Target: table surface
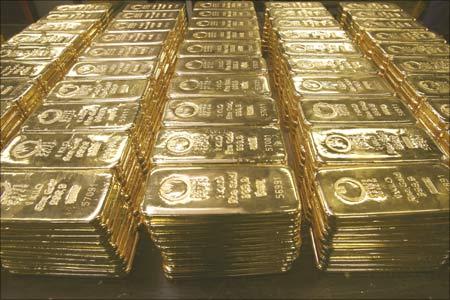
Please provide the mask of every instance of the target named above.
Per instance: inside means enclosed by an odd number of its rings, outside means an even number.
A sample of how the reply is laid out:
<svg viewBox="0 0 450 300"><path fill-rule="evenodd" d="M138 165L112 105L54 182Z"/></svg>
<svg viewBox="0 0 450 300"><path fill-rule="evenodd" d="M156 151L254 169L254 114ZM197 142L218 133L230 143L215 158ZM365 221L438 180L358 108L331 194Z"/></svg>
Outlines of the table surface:
<svg viewBox="0 0 450 300"><path fill-rule="evenodd" d="M305 250L289 272L282 274L235 278L217 278L197 280L171 281L166 279L162 273L159 252L152 244L147 235L143 232L138 248L133 270L129 276L121 279L71 278L40 276L24 276L12 275L2 270L1 275L1 299L16 298L20 299L35 298L72 298L107 299L117 298L128 299L144 298L151 299L250 299L345 298L373 298L377 299L412 298L430 299L449 298L449 273L447 267L438 272L420 273L344 273L334 274L317 271L314 266L312 254Z"/></svg>

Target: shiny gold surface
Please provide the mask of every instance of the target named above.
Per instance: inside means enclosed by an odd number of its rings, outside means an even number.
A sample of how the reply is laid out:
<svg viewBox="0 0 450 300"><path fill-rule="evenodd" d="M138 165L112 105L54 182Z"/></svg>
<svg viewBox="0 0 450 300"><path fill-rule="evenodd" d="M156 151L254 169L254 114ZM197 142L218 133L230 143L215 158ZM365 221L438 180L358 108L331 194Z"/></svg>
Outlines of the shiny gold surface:
<svg viewBox="0 0 450 300"><path fill-rule="evenodd" d="M238 56L245 56L249 57L256 56L261 56L261 52L259 44L254 42L245 42L238 41L220 42L184 42L181 46L178 55L180 58L189 57L200 57L205 56L209 57Z"/></svg>
<svg viewBox="0 0 450 300"><path fill-rule="evenodd" d="M256 19L236 18L235 19L231 18L225 18L221 19L217 18L211 18L209 19L206 18L202 19L192 19L187 28L192 30L199 29L245 29L258 30L258 23Z"/></svg>
<svg viewBox="0 0 450 300"><path fill-rule="evenodd" d="M157 58L162 52L162 47L159 45L138 45L134 46L130 45L115 45L111 46L107 45L96 45L88 48L84 51L79 58L80 61L93 61L116 60L153 60Z"/></svg>
<svg viewBox="0 0 450 300"><path fill-rule="evenodd" d="M173 129L164 129L160 131L157 137L152 159L154 164L158 165L184 163L190 164L201 163L251 163L284 164L286 157L284 143L280 128L273 126L265 127L247 127L240 129L217 128Z"/></svg>
<svg viewBox="0 0 450 300"><path fill-rule="evenodd" d="M303 29L286 29L278 30L276 33L282 41L298 42L303 41L307 42L320 41L328 42L337 41L341 41L345 42L350 40L348 36L345 31L337 29L309 29L307 26Z"/></svg>
<svg viewBox="0 0 450 300"><path fill-rule="evenodd" d="M194 10L191 17L194 19L223 18L256 18L256 14L254 11L250 10L217 10L213 9L211 10L207 9L201 10Z"/></svg>
<svg viewBox="0 0 450 300"><path fill-rule="evenodd" d="M184 4L177 2L163 1L165 2L145 3L132 3L128 4L124 7L123 12L134 11L151 11L158 10L156 11L173 10L179 10L183 8Z"/></svg>
<svg viewBox="0 0 450 300"><path fill-rule="evenodd" d="M337 73L350 74L354 73L367 74L375 74L379 72L377 68L367 59L360 57L345 56L341 57L337 56L338 57L328 57L322 58L312 57L304 58L292 57L287 60L289 69L293 72L302 74L307 73L312 73L333 74Z"/></svg>
<svg viewBox="0 0 450 300"><path fill-rule="evenodd" d="M250 215L272 213L284 213L298 211L299 207L298 199L291 172L285 167L243 167L215 166L213 167L193 167L159 168L154 169L147 184L147 193L141 208L145 216L173 216L246 214Z"/></svg>
<svg viewBox="0 0 450 300"><path fill-rule="evenodd" d="M233 73L242 75L249 74L262 74L267 73L267 65L264 59L255 57L235 56L225 56L223 57L182 57L178 59L175 71L175 73L179 75L196 74L222 74Z"/></svg>
<svg viewBox="0 0 450 300"><path fill-rule="evenodd" d="M236 40L241 41L257 41L260 39L259 32L254 30L248 29L234 29L230 30L226 29L206 29L204 30L192 30L187 32L185 37L185 41L189 42L205 42L212 41L210 42L228 41L232 41Z"/></svg>
<svg viewBox="0 0 450 300"><path fill-rule="evenodd" d="M111 33L115 32L132 31L152 31L156 30L169 31L175 27L176 21L172 20L137 21L112 20L106 30L106 31Z"/></svg>
<svg viewBox="0 0 450 300"><path fill-rule="evenodd" d="M171 100L167 102L163 119L163 123L166 127L189 126L197 127L198 126L222 126L227 125L231 126L244 125L268 125L274 123L278 123L278 115L276 103L273 99L261 97L253 98L221 98L212 97L208 98L203 98L180 100Z"/></svg>
<svg viewBox="0 0 450 300"><path fill-rule="evenodd" d="M115 17L116 20L146 20L150 19L155 20L175 20L177 19L179 15L179 11L141 11L137 12L122 12L118 13Z"/></svg>
<svg viewBox="0 0 450 300"><path fill-rule="evenodd" d="M318 55L316 56L323 55L327 56L330 55L351 55L360 56L360 54L356 47L354 47L352 43L344 42L329 42L331 43L323 42L315 42L311 43L305 42L298 43L290 42L286 42L283 46L284 54L291 56L297 56L312 55L310 56Z"/></svg>
<svg viewBox="0 0 450 300"><path fill-rule="evenodd" d="M134 32L130 31L130 32L125 31L121 32L111 33L107 31L96 38L92 41L92 45L116 45L127 44L131 43L134 45L140 45L163 44L166 40L168 35L168 31L162 31Z"/></svg>
<svg viewBox="0 0 450 300"><path fill-rule="evenodd" d="M214 9L245 9L254 10L253 2L249 1L196 1L194 6L194 10L202 10L207 9L205 10Z"/></svg>
<svg viewBox="0 0 450 300"><path fill-rule="evenodd" d="M71 77L85 79L93 77L111 78L116 78L120 79L129 78L144 79L152 76L154 69L155 61L105 61L103 62L80 62L75 64L65 77Z"/></svg>
<svg viewBox="0 0 450 300"><path fill-rule="evenodd" d="M283 28L296 29L322 29L326 28L335 29L340 29L338 22L333 19L304 19L290 18L286 17L284 18L278 18L273 21L273 26L277 29Z"/></svg>

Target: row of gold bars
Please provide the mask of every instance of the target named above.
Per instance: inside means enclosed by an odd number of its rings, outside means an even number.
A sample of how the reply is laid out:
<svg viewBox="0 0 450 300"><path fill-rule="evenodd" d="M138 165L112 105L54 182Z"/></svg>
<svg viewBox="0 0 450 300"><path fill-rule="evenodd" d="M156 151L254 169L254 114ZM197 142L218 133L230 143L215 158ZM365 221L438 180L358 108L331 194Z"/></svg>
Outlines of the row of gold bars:
<svg viewBox="0 0 450 300"><path fill-rule="evenodd" d="M396 5L378 2L340 2L338 23L320 2L266 1L262 40L253 1L196 1L188 24L184 5L176 2L129 3L124 6L99 2L60 6L6 42L1 49L1 236L0 255L2 267L13 273L84 276L123 276L131 270L139 235L138 226L142 224L161 253L164 274L169 278L236 276L286 272L301 253L312 251L318 269L330 271L431 271L448 264L449 218L449 47L445 40L422 26Z"/></svg>

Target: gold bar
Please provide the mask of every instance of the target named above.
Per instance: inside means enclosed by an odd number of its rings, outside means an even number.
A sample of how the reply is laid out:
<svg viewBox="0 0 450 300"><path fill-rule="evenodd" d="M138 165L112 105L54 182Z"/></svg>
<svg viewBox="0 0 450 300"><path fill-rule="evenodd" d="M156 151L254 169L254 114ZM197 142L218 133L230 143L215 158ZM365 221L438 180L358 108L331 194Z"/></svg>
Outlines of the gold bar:
<svg viewBox="0 0 450 300"><path fill-rule="evenodd" d="M3 150L1 154L2 167L38 169L40 170L47 169L109 169L118 165L121 160L129 141L128 136L120 133L108 134L47 134L25 134L16 136Z"/></svg>
<svg viewBox="0 0 450 300"><path fill-rule="evenodd" d="M36 222L56 227L58 223L69 224L89 224L97 216L104 205L106 196L111 185L112 179L112 174L92 170L75 172L67 171L22 170L13 170L3 169L2 173L1 184L5 188L2 192L1 211L2 222L15 223L27 223Z"/></svg>
<svg viewBox="0 0 450 300"><path fill-rule="evenodd" d="M176 66L175 72L177 75L198 74L220 74L235 73L240 75L251 74L263 74L267 73L267 64L263 58L238 56L236 57L198 57L192 58L182 57L178 59Z"/></svg>
<svg viewBox="0 0 450 300"><path fill-rule="evenodd" d="M85 3L83 4L76 4L64 5L60 5L54 8L53 11L70 12L93 12L98 11L105 12L109 11L112 7L112 3Z"/></svg>
<svg viewBox="0 0 450 300"><path fill-rule="evenodd" d="M369 19L384 20L382 19L391 20L414 20L407 12L400 10L354 10L349 13L349 22L359 19L365 20Z"/></svg>
<svg viewBox="0 0 450 300"><path fill-rule="evenodd" d="M388 97L393 95L393 91L389 84L382 78L377 76L348 76L344 77L340 76L320 76L314 77L313 75L309 76L300 76L298 75L293 77L294 86L296 91L300 97L308 98L315 97L324 97L345 98L353 97L370 98Z"/></svg>
<svg viewBox="0 0 450 300"><path fill-rule="evenodd" d="M196 76L174 77L171 82L168 91L168 97L172 99L176 98L191 97L201 97L212 96L219 97L242 96L271 96L271 94L268 77L260 75L250 76L213 75L209 76L197 75Z"/></svg>
<svg viewBox="0 0 450 300"><path fill-rule="evenodd" d="M179 11L142 11L138 12L121 12L117 14L114 18L116 20L150 20L148 19L155 20L175 20L177 19L179 15Z"/></svg>
<svg viewBox="0 0 450 300"><path fill-rule="evenodd" d="M226 10L233 9L240 9L238 10L245 9L254 10L253 2L251 1L196 1L194 5L194 10L201 10L222 9Z"/></svg>
<svg viewBox="0 0 450 300"><path fill-rule="evenodd" d="M5 46L7 45L1 47L0 58L3 60L9 60L28 61L39 60L37 61L46 60L55 60L61 58L66 50L64 47L52 47L43 46L45 47L37 46L11 46L13 45Z"/></svg>
<svg viewBox="0 0 450 300"><path fill-rule="evenodd" d="M395 31L387 30L372 30L363 32L365 41L382 42L388 42L403 43L401 42L411 43L430 42L439 41L443 43L446 43L445 39L441 36L433 32L425 30L399 30Z"/></svg>
<svg viewBox="0 0 450 300"><path fill-rule="evenodd" d="M322 170L318 172L317 181L320 192L318 194L321 202L325 208L328 216L336 218L378 216L426 216L438 213L448 214L449 208L448 196L449 192L448 167L442 164L412 164L408 165L399 165L352 167L335 170Z"/></svg>
<svg viewBox="0 0 450 300"><path fill-rule="evenodd" d="M247 29L239 30L230 30L222 29L224 30L212 29L206 29L204 30L193 30L187 31L184 41L189 42L209 42L230 41L237 40L250 41L255 42L260 40L259 32L252 30Z"/></svg>
<svg viewBox="0 0 450 300"><path fill-rule="evenodd" d="M115 102L131 102L138 101L146 94L147 86L147 80L99 80L65 80L58 83L50 92L46 100L47 103L68 103L72 102L81 103L90 103L114 101Z"/></svg>
<svg viewBox="0 0 450 300"><path fill-rule="evenodd" d="M95 21L87 22L72 21L68 22L61 21L45 22L38 21L30 25L24 29L24 32L32 32L36 31L45 32L51 32L74 33L83 33L91 31L99 27Z"/></svg>
<svg viewBox="0 0 450 300"><path fill-rule="evenodd" d="M284 167L230 166L209 166L205 167L192 167L156 168L152 170L147 187L147 192L142 205L141 210L145 216L183 216L206 215L223 215L238 214L255 215L263 213L282 213L297 212L299 208L298 195L293 180L293 176L290 170Z"/></svg>
<svg viewBox="0 0 450 300"><path fill-rule="evenodd" d="M383 124L387 123L404 124L415 124L416 120L410 111L399 98L384 98L376 99L344 99L316 100L300 101L299 104L302 115L301 116L305 126L341 124L345 125L354 126L372 124Z"/></svg>
<svg viewBox="0 0 450 300"><path fill-rule="evenodd" d="M322 18L320 19L332 18L332 16L328 10L324 8L322 9L317 8L315 9L272 9L268 11L269 17L270 19L279 18L288 18L292 17L309 19L312 18Z"/></svg>
<svg viewBox="0 0 450 300"><path fill-rule="evenodd" d="M273 26L276 30L283 29L322 29L326 28L340 30L341 28L339 24L336 20L332 19L305 19L289 18L285 18L278 18L274 19L272 27Z"/></svg>
<svg viewBox="0 0 450 300"><path fill-rule="evenodd" d="M111 78L124 79L148 79L155 74L154 73L155 61L126 61L83 62L76 63L66 75L66 79L71 79L72 77L75 79L88 79L94 77L100 77L103 79Z"/></svg>
<svg viewBox="0 0 450 300"><path fill-rule="evenodd" d="M389 59L394 56L437 56L450 57L450 47L448 44L440 43L431 43L427 44L419 43L381 43L378 47L380 54Z"/></svg>
<svg viewBox="0 0 450 300"><path fill-rule="evenodd" d="M352 43L346 42L297 42L299 43L291 42L283 43L283 51L285 55L292 56L301 56L312 55L316 56L323 55L342 55L349 56L349 55L362 56L358 50Z"/></svg>
<svg viewBox="0 0 450 300"><path fill-rule="evenodd" d="M352 26L359 31L366 31L379 30L381 29L389 31L397 31L403 29L426 29L424 26L417 22L412 20L368 20L362 19L360 20L355 20Z"/></svg>
<svg viewBox="0 0 450 300"><path fill-rule="evenodd" d="M41 19L41 21L75 21L79 22L90 21L99 21L104 19L108 16L103 12L50 12L47 16Z"/></svg>
<svg viewBox="0 0 450 300"><path fill-rule="evenodd" d="M173 10L177 11L184 8L184 4L179 2L175 2L163 1L165 2L148 3L142 2L144 3L131 3L126 5L122 11L124 12L145 11L151 11L155 10L158 11Z"/></svg>
<svg viewBox="0 0 450 300"><path fill-rule="evenodd" d="M93 61L116 60L116 61L123 60L153 60L157 59L162 52L162 45L135 45L118 45L114 46L104 45L93 45L86 49L79 57L79 61Z"/></svg>
<svg viewBox="0 0 450 300"><path fill-rule="evenodd" d="M178 57L182 58L189 57L217 57L226 56L224 57L233 56L247 56L251 57L257 56L261 56L261 48L259 44L255 42L245 42L245 43L237 41L226 41L221 42L185 42L181 44L180 49L178 53Z"/></svg>
<svg viewBox="0 0 450 300"><path fill-rule="evenodd" d="M362 1L358 2L341 2L339 3L340 7L343 11L356 10L375 10L394 11L402 11L402 10L398 5L393 3L373 2L365 2Z"/></svg>
<svg viewBox="0 0 450 300"><path fill-rule="evenodd" d="M2 61L0 64L0 75L2 79L6 77L27 78L39 76L48 70L49 62L31 62L9 61Z"/></svg>
<svg viewBox="0 0 450 300"><path fill-rule="evenodd" d="M66 33L50 32L44 32L34 33L30 32L26 33L27 32L22 32L16 35L15 35L8 40L8 44L27 45L32 45L45 46L50 44L54 46L65 46L73 44L79 40L79 35L75 34Z"/></svg>
<svg viewBox="0 0 450 300"><path fill-rule="evenodd" d="M310 73L333 74L343 74L347 75L354 74L363 74L367 75L372 74L377 74L379 71L371 61L363 57L341 56L337 56L335 57L320 58L315 57L301 58L295 57L289 58L287 62L289 70L292 72L302 74Z"/></svg>
<svg viewBox="0 0 450 300"><path fill-rule="evenodd" d="M105 32L111 33L120 32L127 31L125 32L132 31L157 31L155 30L164 31L170 31L176 27L176 20L164 20L158 21L160 20L150 21L134 21L113 20L109 24Z"/></svg>
<svg viewBox="0 0 450 300"><path fill-rule="evenodd" d="M192 12L191 19L218 18L256 18L256 15L255 11L251 10L195 10Z"/></svg>
<svg viewBox="0 0 450 300"><path fill-rule="evenodd" d="M92 131L101 132L127 132L137 125L135 122L140 110L138 103L110 103L88 104L73 104L67 103L61 104L45 103L30 115L22 127L22 132L37 132L68 133L75 132L79 133Z"/></svg>
<svg viewBox="0 0 450 300"><path fill-rule="evenodd" d="M269 1L264 3L266 8L266 9L270 10L275 9L315 9L313 10L320 9L325 9L325 8L321 2L317 2L313 1L309 2L297 1L297 2L275 1Z"/></svg>
<svg viewBox="0 0 450 300"><path fill-rule="evenodd" d="M214 126L267 125L279 122L278 117L277 106L274 100L270 98L261 97L255 98L220 98L213 97L209 98L204 98L180 100L169 100L166 105L162 124L166 127L190 126L194 127L203 126Z"/></svg>
<svg viewBox="0 0 450 300"><path fill-rule="evenodd" d="M168 129L162 129L158 134L153 152L152 161L154 165L188 164L205 163L209 164L220 163L229 163L236 164L240 163L285 164L286 154L282 133L279 127L271 126L264 127L250 127L231 129L218 127L212 128L203 127L176 129L172 128Z"/></svg>
<svg viewBox="0 0 450 300"><path fill-rule="evenodd" d="M91 45L119 45L128 44L139 45L143 45L164 44L167 40L169 32L165 31L132 32L127 32L125 31L121 32L111 33L107 31L101 34L96 38L92 41Z"/></svg>
<svg viewBox="0 0 450 300"><path fill-rule="evenodd" d="M189 23L188 30L209 29L241 29L253 30L258 31L259 29L257 19L234 18L236 19L229 18L225 18L221 19L217 18L204 19L192 19Z"/></svg>
<svg viewBox="0 0 450 300"><path fill-rule="evenodd" d="M277 30L276 33L279 39L283 42L298 42L302 41L309 42L320 41L331 42L335 41L340 42L350 42L350 38L348 36L345 31L336 29L313 29L315 30L307 29L286 29L281 30Z"/></svg>
<svg viewBox="0 0 450 300"><path fill-rule="evenodd" d="M404 126L400 127L373 127L363 128L359 127L334 129L328 128L319 128L313 127L309 134L310 141L317 164L328 166L337 165L369 163L403 162L401 163L432 161L439 161L443 155L434 141L425 131L415 126Z"/></svg>

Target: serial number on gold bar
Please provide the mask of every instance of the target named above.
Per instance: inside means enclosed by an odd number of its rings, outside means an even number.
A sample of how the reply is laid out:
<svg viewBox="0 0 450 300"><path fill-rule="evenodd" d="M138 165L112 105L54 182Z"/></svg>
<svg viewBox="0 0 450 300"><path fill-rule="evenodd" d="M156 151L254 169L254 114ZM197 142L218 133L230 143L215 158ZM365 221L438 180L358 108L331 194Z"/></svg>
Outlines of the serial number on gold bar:
<svg viewBox="0 0 450 300"><path fill-rule="evenodd" d="M287 42L283 44L283 49L286 54L291 56L314 55L348 55L352 55L361 56L360 52L355 47L352 43L348 42L297 42L299 43L291 42Z"/></svg>
<svg viewBox="0 0 450 300"><path fill-rule="evenodd" d="M300 30L294 29L284 29L282 30L278 30L277 33L280 39L284 41L297 42L303 41L308 42L315 42L313 41L326 42L338 41L345 42L350 42L349 38L345 31L341 30L336 30L330 29L322 30L298 29Z"/></svg>
<svg viewBox="0 0 450 300"><path fill-rule="evenodd" d="M263 58L251 57L212 57L178 58L175 73L179 75L192 74L218 74L235 73L239 74L254 73L267 73L267 66L265 61Z"/></svg>
<svg viewBox="0 0 450 300"><path fill-rule="evenodd" d="M161 215L212 214L255 214L261 212L297 212L299 208L299 196L294 184L292 172L287 167L265 166L216 166L195 167L157 168L153 169L146 187L146 193L142 206L143 213L148 216Z"/></svg>
<svg viewBox="0 0 450 300"><path fill-rule="evenodd" d="M326 203L327 214L335 216L377 214L397 215L402 214L411 215L423 213L428 214L435 212L449 212L449 191L450 183L448 178L449 168L442 164L410 164L405 165L370 166L342 168L333 170L322 170L318 172L317 179L321 201Z"/></svg>
<svg viewBox="0 0 450 300"><path fill-rule="evenodd" d="M59 104L49 103L41 106L29 116L22 128L22 132L56 132L60 133L83 132L93 131L102 132L120 131L124 132L131 128L139 112L139 103L110 103L88 104L67 104L69 103Z"/></svg>
<svg viewBox="0 0 450 300"><path fill-rule="evenodd" d="M154 60L161 54L162 50L162 45L118 45L114 46L102 45L94 45L87 48L84 52L79 58L80 61L97 60Z"/></svg>
<svg viewBox="0 0 450 300"><path fill-rule="evenodd" d="M249 97L241 98L236 97L222 98L211 97L206 98L175 100L169 100L166 105L162 124L166 127L189 126L206 126L255 125L267 125L279 122L278 117L277 105L273 99L265 97L261 97L253 98Z"/></svg>
<svg viewBox="0 0 450 300"><path fill-rule="evenodd" d="M153 73L155 62L153 61L106 61L102 62L80 62L75 64L67 74L66 77L88 78L97 77L107 78L112 77L119 77L121 80L123 77L130 78L145 78L150 77Z"/></svg>
<svg viewBox="0 0 450 300"><path fill-rule="evenodd" d="M186 163L192 164L199 163L255 163L284 164L286 156L282 134L280 128L273 126L268 126L264 127L224 128L220 127L210 128L206 127L175 129L162 129L157 136L153 152L152 161L155 165Z"/></svg>
<svg viewBox="0 0 450 300"><path fill-rule="evenodd" d="M314 151L319 163L330 164L352 164L364 162L382 162L393 161L402 162L440 160L443 154L430 136L423 130L415 126L404 126L400 127L371 127L363 128L359 127L347 128L325 128L313 127L309 133L311 141Z"/></svg>
<svg viewBox="0 0 450 300"><path fill-rule="evenodd" d="M241 42L228 41L224 42L184 42L181 46L177 57L199 57L205 56L214 57L227 56L261 56L261 51L260 44L255 42Z"/></svg>
<svg viewBox="0 0 450 300"><path fill-rule="evenodd" d="M149 31L158 30L169 31L175 28L176 22L175 20L166 20L144 21L132 21L116 20L112 20L107 29L107 32L140 31Z"/></svg>
<svg viewBox="0 0 450 300"><path fill-rule="evenodd" d="M121 45L125 44L140 45L144 45L163 44L166 40L168 35L168 31L156 31L152 32L120 32L112 33L106 32L100 35L92 41L92 45Z"/></svg>
<svg viewBox="0 0 450 300"><path fill-rule="evenodd" d="M114 20L146 20L150 19L155 20L173 20L177 19L179 15L179 11L142 11L140 12L121 12L117 14L114 18L116 19Z"/></svg>
<svg viewBox="0 0 450 300"><path fill-rule="evenodd" d="M257 75L247 76L225 75L213 75L209 76L201 75L192 75L190 76L184 76L174 77L171 81L168 92L169 98L194 97L216 96L217 97L244 96L271 96L269 81L268 76Z"/></svg>
<svg viewBox="0 0 450 300"><path fill-rule="evenodd" d="M256 18L256 14L254 11L250 10L193 10L191 18L193 19L214 18Z"/></svg>
<svg viewBox="0 0 450 300"><path fill-rule="evenodd" d="M278 29L279 28L305 29L320 28L320 29L327 28L337 29L339 30L341 29L339 24L336 20L332 19L305 19L289 18L277 18L273 20L273 26Z"/></svg>
<svg viewBox="0 0 450 300"><path fill-rule="evenodd" d="M65 80L58 83L50 92L45 102L55 102L64 103L68 102L89 103L112 101L128 102L137 101L144 97L147 90L147 80L112 80L101 79L97 80Z"/></svg>
<svg viewBox="0 0 450 300"><path fill-rule="evenodd" d="M238 18L235 19L227 18L220 19L216 18L211 18L209 19L192 19L189 23L188 29L195 29L193 30L202 29L250 29L258 31L258 23L256 19L252 19Z"/></svg>
<svg viewBox="0 0 450 300"><path fill-rule="evenodd" d="M299 104L304 122L309 126L316 125L322 125L345 124L352 125L390 123L403 123L414 124L416 121L412 114L399 98L383 98L379 99L374 99L370 100L366 99L348 99L316 100L300 101Z"/></svg>
<svg viewBox="0 0 450 300"><path fill-rule="evenodd" d="M196 30L188 31L185 36L185 41L189 41L200 42L198 41L206 42L210 41L214 42L235 40L244 41L259 41L260 37L259 32L252 30L242 29L244 30L230 30L222 29L224 30L210 29L205 30Z"/></svg>
<svg viewBox="0 0 450 300"><path fill-rule="evenodd" d="M31 221L50 222L79 222L86 223L92 221L92 217L96 214L103 205L112 181L112 174L92 170L88 171L38 171L26 170L2 170L1 184L2 188L1 209L1 222L26 222Z"/></svg>
<svg viewBox="0 0 450 300"><path fill-rule="evenodd" d="M349 97L360 96L373 98L388 97L394 94L388 83L383 78L376 76L349 76L345 77L339 76L320 76L316 77L312 76L295 76L293 79L295 88L298 94L304 97L320 97L324 96L343 97Z"/></svg>
<svg viewBox="0 0 450 300"><path fill-rule="evenodd" d="M121 160L128 142L128 135L123 133L104 134L100 133L86 134L52 134L44 133L42 134L34 133L32 134L22 134L15 137L11 141L3 150L1 154L2 167L17 167L35 169L99 169L112 168Z"/></svg>
<svg viewBox="0 0 450 300"><path fill-rule="evenodd" d="M366 74L378 74L378 69L373 64L372 62L365 58L360 57L341 56L343 57L310 58L303 58L293 57L288 59L288 63L289 69L293 72L302 74L305 73L330 73L334 74L338 73L347 74L357 73Z"/></svg>

